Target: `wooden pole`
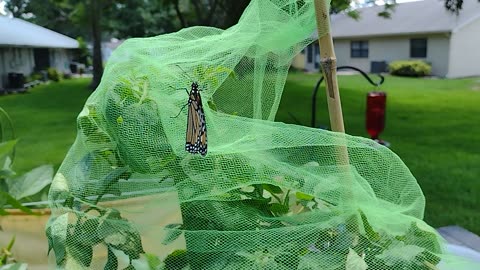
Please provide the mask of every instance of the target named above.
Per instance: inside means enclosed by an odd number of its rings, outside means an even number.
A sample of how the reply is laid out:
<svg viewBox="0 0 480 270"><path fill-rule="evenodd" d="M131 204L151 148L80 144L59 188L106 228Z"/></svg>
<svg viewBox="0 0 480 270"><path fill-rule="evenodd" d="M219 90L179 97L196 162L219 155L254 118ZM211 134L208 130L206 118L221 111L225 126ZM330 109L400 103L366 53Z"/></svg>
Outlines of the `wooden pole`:
<svg viewBox="0 0 480 270"><path fill-rule="evenodd" d="M336 132L345 133L343 117L337 78L336 71L336 56L334 50L333 41L331 33L330 22L329 9L327 5L327 0L314 0L315 9L318 33L319 40L320 58L323 75L326 83L326 93L331 129ZM338 140L334 143L338 144L335 157L338 165L345 169L340 171L350 176L349 169L349 159L346 139L341 136L338 136ZM344 195L346 200L352 199L353 192L348 188ZM348 183L352 178L347 176L344 180L347 186L352 186Z"/></svg>
<svg viewBox="0 0 480 270"><path fill-rule="evenodd" d="M336 62L336 56L334 51L333 42L330 29L330 25L329 10L327 4L327 0L314 0L319 41L320 53L320 61L324 78L326 83L327 100L331 127L332 131L340 132L344 133L345 131L342 111L338 85L336 70L337 67Z"/></svg>

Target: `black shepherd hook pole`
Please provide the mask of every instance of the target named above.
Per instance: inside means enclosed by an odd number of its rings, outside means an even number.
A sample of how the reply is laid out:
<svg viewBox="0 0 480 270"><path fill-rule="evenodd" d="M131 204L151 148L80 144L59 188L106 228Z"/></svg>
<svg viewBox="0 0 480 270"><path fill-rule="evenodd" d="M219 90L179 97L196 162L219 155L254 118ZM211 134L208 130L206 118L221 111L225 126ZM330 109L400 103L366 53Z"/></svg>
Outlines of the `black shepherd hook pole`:
<svg viewBox="0 0 480 270"><path fill-rule="evenodd" d="M380 81L376 82L375 82L363 71L358 68L351 66L339 66L338 68L337 66L337 71L339 70L352 69L362 74L369 83L377 87L384 83L385 77L380 74L376 74L380 77ZM316 99L319 87L325 78L322 76L318 81L314 89L312 97L312 112L311 123L311 127L315 127L316 117Z"/></svg>

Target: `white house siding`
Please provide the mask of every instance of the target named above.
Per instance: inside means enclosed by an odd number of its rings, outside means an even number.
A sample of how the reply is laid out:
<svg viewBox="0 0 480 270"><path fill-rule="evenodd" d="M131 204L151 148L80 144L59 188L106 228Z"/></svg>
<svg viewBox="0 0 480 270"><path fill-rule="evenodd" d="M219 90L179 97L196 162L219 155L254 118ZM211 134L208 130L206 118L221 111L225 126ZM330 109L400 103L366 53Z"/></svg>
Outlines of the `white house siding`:
<svg viewBox="0 0 480 270"><path fill-rule="evenodd" d="M397 60L410 60L410 38L427 38L427 58L412 58L426 61L432 65L432 74L438 76L445 76L448 71L448 66L449 38L447 34L434 34L436 35L385 37L377 37L350 39L336 39L334 42L338 66L347 65L354 66L368 72L370 71L372 61L384 61L389 62ZM368 41L369 47L369 54L368 58L354 58L350 57L350 44L352 40L364 40Z"/></svg>
<svg viewBox="0 0 480 270"><path fill-rule="evenodd" d="M480 35L479 31L480 27L480 17L477 17L477 19L473 20L469 23L452 32L451 43L449 71L447 77L457 77L480 76Z"/></svg>
<svg viewBox="0 0 480 270"><path fill-rule="evenodd" d="M4 49L0 47L0 89L2 89L5 85L6 80L5 75L5 71L6 69L4 59Z"/></svg>
<svg viewBox="0 0 480 270"><path fill-rule="evenodd" d="M34 72L35 62L33 48L17 47L0 47L0 88L7 87L8 73L13 72L18 73L22 73L27 76ZM72 53L67 49L49 48L50 66L55 68L62 73L70 73L69 65L72 59Z"/></svg>
<svg viewBox="0 0 480 270"><path fill-rule="evenodd" d="M10 72L22 73L28 75L33 71L34 64L33 50L29 48L13 47L0 47L0 87L6 87L7 77Z"/></svg>
<svg viewBox="0 0 480 270"><path fill-rule="evenodd" d="M66 49L51 49L49 50L50 58L50 66L55 68L59 71L63 73L67 73L70 72L69 66L71 61L71 56L69 52L68 53Z"/></svg>
<svg viewBox="0 0 480 270"><path fill-rule="evenodd" d="M297 69L301 70L305 69L306 59L305 53L299 53L299 54L295 56L292 63L292 67L293 67Z"/></svg>
<svg viewBox="0 0 480 270"><path fill-rule="evenodd" d="M22 73L26 75L29 75L33 69L34 63L33 50L29 48L10 47L3 49L4 53L3 54L3 58L6 69L6 73L11 72Z"/></svg>

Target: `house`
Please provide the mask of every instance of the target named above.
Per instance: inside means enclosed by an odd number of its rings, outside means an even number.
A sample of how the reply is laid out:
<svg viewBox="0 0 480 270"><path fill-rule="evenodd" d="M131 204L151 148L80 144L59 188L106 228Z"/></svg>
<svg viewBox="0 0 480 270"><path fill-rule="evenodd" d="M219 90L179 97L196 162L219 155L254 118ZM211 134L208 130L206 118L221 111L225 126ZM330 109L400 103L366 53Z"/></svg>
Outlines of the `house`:
<svg viewBox="0 0 480 270"><path fill-rule="evenodd" d="M458 16L446 10L444 6L444 1L434 0L425 0L398 4L390 19L386 19L377 15L384 7L378 6L359 9L361 18L357 21L344 14L332 15L331 26L338 66L351 65L368 72L380 72L385 71L385 64L395 60L409 60L413 59L424 60L432 66L432 75L451 78L473 76L480 76L480 2L471 0L464 1L463 7ZM294 59L293 67L310 71L319 70L319 59L318 42L310 45Z"/></svg>
<svg viewBox="0 0 480 270"><path fill-rule="evenodd" d="M111 38L110 41L106 42L102 42L102 58L104 62L107 62L114 50L122 44L125 40L119 40L115 38Z"/></svg>
<svg viewBox="0 0 480 270"><path fill-rule="evenodd" d="M13 18L4 14L0 13L0 89L8 87L8 73L22 73L25 77L35 71L44 70L52 66L61 72L69 72L69 67L73 54L73 49L77 49L79 45L76 40L61 34L17 18Z"/></svg>

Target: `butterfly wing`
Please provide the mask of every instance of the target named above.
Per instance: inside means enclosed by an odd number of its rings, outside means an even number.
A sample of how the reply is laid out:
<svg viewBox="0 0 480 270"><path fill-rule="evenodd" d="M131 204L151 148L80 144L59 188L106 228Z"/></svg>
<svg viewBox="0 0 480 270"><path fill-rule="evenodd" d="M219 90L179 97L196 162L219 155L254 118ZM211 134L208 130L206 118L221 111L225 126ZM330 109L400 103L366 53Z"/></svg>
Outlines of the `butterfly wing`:
<svg viewBox="0 0 480 270"><path fill-rule="evenodd" d="M195 154L199 153L204 157L207 153L207 134L205 116L202 103L201 97L199 91L193 90L189 93L187 124L186 142L185 150L190 153Z"/></svg>

